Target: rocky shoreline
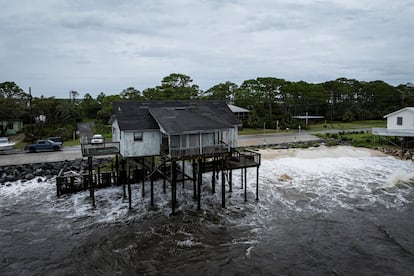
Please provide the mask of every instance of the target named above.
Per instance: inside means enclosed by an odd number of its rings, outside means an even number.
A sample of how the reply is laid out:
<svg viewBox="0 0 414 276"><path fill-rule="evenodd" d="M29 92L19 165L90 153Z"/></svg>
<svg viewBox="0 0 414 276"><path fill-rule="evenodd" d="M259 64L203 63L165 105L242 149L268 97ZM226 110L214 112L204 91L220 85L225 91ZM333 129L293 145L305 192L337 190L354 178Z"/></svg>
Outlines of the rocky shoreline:
<svg viewBox="0 0 414 276"><path fill-rule="evenodd" d="M391 155L399 159L404 160L414 160L414 151L412 150L405 150L393 148L381 147L379 147L376 149L386 154Z"/></svg>
<svg viewBox="0 0 414 276"><path fill-rule="evenodd" d="M87 171L88 167L88 163L87 159L78 158L74 160L70 161L36 163L36 164L13 165L0 167L0 185L4 185L8 182L11 182L19 180L24 181L28 181L33 179L37 177L43 177L50 179L58 175L61 170L66 171L77 171L75 172ZM97 158L93 160L93 167L99 166L107 163L111 161L111 158ZM43 179L39 178L39 182Z"/></svg>
<svg viewBox="0 0 414 276"><path fill-rule="evenodd" d="M5 185L7 182L11 182L19 180L24 181L28 181L37 177L43 177L50 179L58 175L61 170L66 171L74 171L78 172L87 171L88 167L88 164L86 159L79 158L72 161L50 162L38 163L34 164L14 165L0 167L0 185ZM385 147L379 147L375 149L388 155L391 155L402 160L414 160L414 150L407 150ZM298 148L317 147L324 143L317 143L313 142L311 143L300 143L268 146L264 148L281 149ZM93 159L93 166L95 167L106 163L111 162L112 158L100 158L98 159ZM39 178L39 182L43 180ZM263 148L262 146L257 148Z"/></svg>

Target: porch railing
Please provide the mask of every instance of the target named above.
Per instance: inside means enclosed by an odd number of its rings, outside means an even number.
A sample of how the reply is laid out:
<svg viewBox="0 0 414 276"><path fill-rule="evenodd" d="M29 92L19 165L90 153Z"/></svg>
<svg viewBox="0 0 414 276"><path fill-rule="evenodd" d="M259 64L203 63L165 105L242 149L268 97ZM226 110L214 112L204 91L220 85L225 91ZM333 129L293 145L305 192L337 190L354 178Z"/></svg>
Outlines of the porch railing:
<svg viewBox="0 0 414 276"><path fill-rule="evenodd" d="M208 155L217 153L221 153L230 152L230 148L228 145L222 144L214 144L216 145L211 145L199 147L175 148L170 148L170 149L164 145L161 145L161 150L162 150L164 154L168 154L171 158L181 157L185 157L201 155Z"/></svg>

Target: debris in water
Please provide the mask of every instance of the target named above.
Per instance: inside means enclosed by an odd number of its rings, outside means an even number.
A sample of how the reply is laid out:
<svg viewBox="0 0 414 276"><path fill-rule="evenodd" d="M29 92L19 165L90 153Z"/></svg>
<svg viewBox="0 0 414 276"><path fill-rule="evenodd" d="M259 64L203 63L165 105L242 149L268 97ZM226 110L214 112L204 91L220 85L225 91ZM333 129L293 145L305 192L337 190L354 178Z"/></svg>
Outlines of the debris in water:
<svg viewBox="0 0 414 276"><path fill-rule="evenodd" d="M286 174L283 174L279 176L278 180L281 181L287 181L292 180L292 176L291 178L290 176Z"/></svg>

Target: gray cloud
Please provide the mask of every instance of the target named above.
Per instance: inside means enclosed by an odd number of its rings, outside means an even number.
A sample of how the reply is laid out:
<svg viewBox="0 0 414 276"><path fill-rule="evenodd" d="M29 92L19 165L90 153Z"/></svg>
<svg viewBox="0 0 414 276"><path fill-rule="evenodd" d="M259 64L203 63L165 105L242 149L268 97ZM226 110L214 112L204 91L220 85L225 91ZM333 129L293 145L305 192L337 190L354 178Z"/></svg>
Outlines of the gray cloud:
<svg viewBox="0 0 414 276"><path fill-rule="evenodd" d="M301 0L293 2L288 0L236 1L195 1L183 0L161 1L60 1L48 0L37 2L19 0L0 2L2 13L0 20L0 57L2 64L0 71L1 81L14 81L24 89L31 85L34 93L65 98L69 90L76 89L82 94L89 93L95 95L102 91L110 94L119 92L131 85L141 90L158 85L163 77L173 72L188 74L204 90L220 82L231 81L239 83L244 80L261 76L271 76L288 79L321 82L343 76L364 80L381 79L394 85L413 81L414 65L411 50L414 40L414 6L411 1L399 0L393 1L327 0Z"/></svg>

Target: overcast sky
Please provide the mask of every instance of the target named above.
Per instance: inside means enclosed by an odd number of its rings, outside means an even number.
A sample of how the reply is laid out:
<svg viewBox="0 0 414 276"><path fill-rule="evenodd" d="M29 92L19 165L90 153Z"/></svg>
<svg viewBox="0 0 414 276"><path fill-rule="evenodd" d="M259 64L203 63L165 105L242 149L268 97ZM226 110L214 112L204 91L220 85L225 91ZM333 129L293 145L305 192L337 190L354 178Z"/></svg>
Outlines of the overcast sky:
<svg viewBox="0 0 414 276"><path fill-rule="evenodd" d="M265 1L223 0L149 0L125 1L97 0L93 1L73 0L42 0L36 1L0 0L0 82L14 81L27 92L30 85L34 96L54 96L58 98L69 97L69 91L76 90L82 96L88 92L94 97L102 91L107 95L116 94L131 86L141 90L159 85L163 77L173 73L188 74L203 91L221 82L232 81L239 85L245 80L260 77L276 77L292 81L323 82L341 77L354 78L362 81L383 80L393 85L414 81L414 0L294 0L269 0Z"/></svg>

